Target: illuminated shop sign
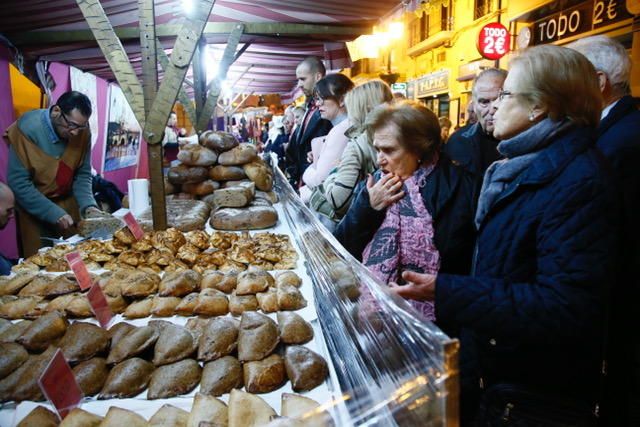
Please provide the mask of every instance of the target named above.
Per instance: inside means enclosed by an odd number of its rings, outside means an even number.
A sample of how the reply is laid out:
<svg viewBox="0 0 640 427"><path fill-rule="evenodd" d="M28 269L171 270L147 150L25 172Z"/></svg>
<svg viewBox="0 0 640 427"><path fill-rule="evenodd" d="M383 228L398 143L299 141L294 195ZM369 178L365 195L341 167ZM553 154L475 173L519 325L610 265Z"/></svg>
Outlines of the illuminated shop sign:
<svg viewBox="0 0 640 427"><path fill-rule="evenodd" d="M537 20L533 24L533 44L543 44L552 42L594 30L633 17L626 11L625 0L591 0L570 5L577 2L566 2L562 9ZM536 11L544 12L550 7L546 5Z"/></svg>
<svg viewBox="0 0 640 427"><path fill-rule="evenodd" d="M443 71L434 72L414 81L416 98L420 98L444 91L448 89L449 77L449 70L441 70Z"/></svg>
<svg viewBox="0 0 640 427"><path fill-rule="evenodd" d="M477 46L479 52L485 59L496 60L502 58L505 54L509 52L510 44L510 34L507 28L503 25L496 22L495 22L484 25L479 32Z"/></svg>

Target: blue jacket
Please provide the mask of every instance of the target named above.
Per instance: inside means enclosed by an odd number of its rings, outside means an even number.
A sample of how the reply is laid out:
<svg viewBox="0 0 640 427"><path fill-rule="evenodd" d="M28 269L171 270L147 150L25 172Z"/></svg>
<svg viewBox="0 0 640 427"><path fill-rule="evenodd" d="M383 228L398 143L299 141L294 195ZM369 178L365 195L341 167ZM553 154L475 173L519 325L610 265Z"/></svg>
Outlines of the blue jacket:
<svg viewBox="0 0 640 427"><path fill-rule="evenodd" d="M615 255L615 199L612 194L612 183L602 155L594 148L593 130L585 128L574 128L559 136L542 150L537 158L505 189L480 226L472 275L467 277L442 274L437 277L435 306L438 323L448 334L461 337L461 367L474 367L475 372L461 372L463 385L479 383L468 379L481 375L485 385L506 382L532 386L591 400L599 385L599 365L603 343L602 331L605 291L612 279L612 262Z"/></svg>

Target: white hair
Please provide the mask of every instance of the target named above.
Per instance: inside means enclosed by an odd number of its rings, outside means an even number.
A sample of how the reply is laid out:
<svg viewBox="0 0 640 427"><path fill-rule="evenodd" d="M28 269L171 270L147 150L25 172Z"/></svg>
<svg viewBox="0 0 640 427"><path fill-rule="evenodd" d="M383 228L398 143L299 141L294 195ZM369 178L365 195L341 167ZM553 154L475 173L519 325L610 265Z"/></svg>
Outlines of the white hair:
<svg viewBox="0 0 640 427"><path fill-rule="evenodd" d="M577 51L585 56L593 65L596 70L605 73L615 92L627 95L630 91L629 80L630 82L631 63L630 59L623 45L616 40L602 35L580 39L566 46Z"/></svg>

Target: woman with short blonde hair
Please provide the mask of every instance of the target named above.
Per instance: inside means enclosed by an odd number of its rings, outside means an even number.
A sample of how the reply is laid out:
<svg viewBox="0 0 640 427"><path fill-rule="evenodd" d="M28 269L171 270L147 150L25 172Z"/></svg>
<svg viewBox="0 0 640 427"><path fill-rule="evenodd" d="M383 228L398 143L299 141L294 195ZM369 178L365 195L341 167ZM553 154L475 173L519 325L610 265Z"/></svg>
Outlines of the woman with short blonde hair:
<svg viewBox="0 0 640 427"><path fill-rule="evenodd" d="M372 80L357 86L345 96L345 102L350 122L354 125L359 126L363 125L369 112L382 103L389 102L393 99L393 95L389 86L381 80Z"/></svg>

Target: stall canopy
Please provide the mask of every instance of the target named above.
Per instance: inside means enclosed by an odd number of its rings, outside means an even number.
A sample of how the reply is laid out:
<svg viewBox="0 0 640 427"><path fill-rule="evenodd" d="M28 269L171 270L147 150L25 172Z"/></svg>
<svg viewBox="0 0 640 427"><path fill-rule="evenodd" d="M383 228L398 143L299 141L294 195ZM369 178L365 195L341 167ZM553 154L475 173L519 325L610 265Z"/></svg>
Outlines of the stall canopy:
<svg viewBox="0 0 640 427"><path fill-rule="evenodd" d="M295 95L295 68L298 62L308 55L323 57L330 69L349 67L350 61L344 42L370 32L374 23L398 6L399 1L377 0L217 0L204 30L203 37L207 44L208 77L215 75L215 67L221 58L230 33L237 22L244 24L235 59L226 76L227 84L232 84L235 92L263 94L278 93L288 100ZM24 55L25 59L64 62L108 80L116 80L87 23L75 0L3 0L0 5L0 32ZM101 3L138 76L142 73L139 33L138 0L102 0ZM185 16L198 0L155 0L156 33L165 51L169 55ZM187 74L187 92L191 92L192 71ZM163 71L159 66L160 80Z"/></svg>

